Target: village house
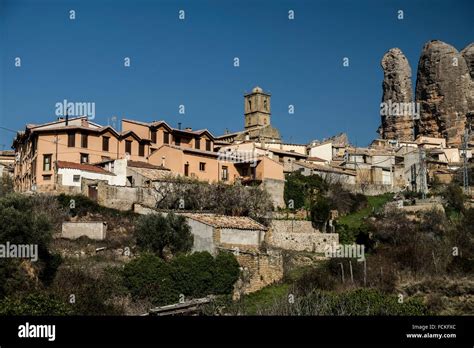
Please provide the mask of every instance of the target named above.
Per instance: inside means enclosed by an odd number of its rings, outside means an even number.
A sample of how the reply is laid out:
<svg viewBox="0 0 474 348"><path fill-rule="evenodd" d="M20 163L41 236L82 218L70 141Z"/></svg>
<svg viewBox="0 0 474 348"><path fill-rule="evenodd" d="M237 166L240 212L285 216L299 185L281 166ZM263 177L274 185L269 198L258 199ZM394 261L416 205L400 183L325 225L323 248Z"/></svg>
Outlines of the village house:
<svg viewBox="0 0 474 348"><path fill-rule="evenodd" d="M336 183L340 183L344 185L356 185L356 170L350 169L328 165L323 165L309 162L299 161L293 163L294 171L300 171L303 175L307 176L311 175L316 174L320 176L329 182Z"/></svg>
<svg viewBox="0 0 474 348"><path fill-rule="evenodd" d="M6 175L11 176L13 176L13 169L15 161L15 155L14 151L10 150L4 150L0 151L0 177L2 177Z"/></svg>
<svg viewBox="0 0 474 348"><path fill-rule="evenodd" d="M56 121L40 125L27 125L25 131L18 132L12 146L16 155L14 169L14 183L16 191L50 191L55 189L59 182L58 171L59 169L57 165L59 161L81 164L90 164L113 158L114 159L125 157L125 142L138 145L136 147L146 146L146 141L133 134L122 135L109 126L102 126L90 121L85 117L72 118L74 119L61 118ZM137 152L132 157L139 157Z"/></svg>
<svg viewBox="0 0 474 348"><path fill-rule="evenodd" d="M177 129L162 121L145 122L128 119L121 119L121 131L90 121L87 116L71 118L67 117L55 121L39 125L27 124L24 131L18 132L12 146L15 152L15 159L13 167L15 190L19 192L33 191L38 192L86 192L92 199L97 199L99 182L103 185L131 187L152 187L154 182L180 176L203 181L262 185L269 191L275 206L283 207L284 163L293 160L306 157L302 150L305 146L299 146L300 152L284 151L282 146L269 152L262 146L251 161L237 159L217 150L230 143L215 138L207 129L193 130L188 127L182 129L180 123ZM279 139L279 132L270 125L270 95L255 87L252 92L244 96L245 103L244 114L246 130L262 132L267 136L259 138L264 146L266 140Z"/></svg>

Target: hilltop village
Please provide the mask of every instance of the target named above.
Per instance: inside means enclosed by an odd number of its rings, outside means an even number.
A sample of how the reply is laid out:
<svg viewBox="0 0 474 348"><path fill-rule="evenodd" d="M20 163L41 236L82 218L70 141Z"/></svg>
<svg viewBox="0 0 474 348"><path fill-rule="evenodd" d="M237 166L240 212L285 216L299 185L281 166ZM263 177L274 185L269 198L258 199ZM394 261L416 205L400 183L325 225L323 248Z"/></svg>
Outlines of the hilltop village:
<svg viewBox="0 0 474 348"><path fill-rule="evenodd" d="M142 121L122 118L119 129L94 122L86 116L65 116L44 124L29 124L17 133L12 145L13 151L0 152L0 167L3 179L10 178L13 189L21 197L28 197L54 211L51 232L54 237L52 250L64 259L90 260L99 256L126 269L124 273L132 298L145 301L142 307L123 304L126 314L150 313L152 305L167 305L207 295L231 293L234 301L250 294L293 279L295 270L329 261L329 265L297 279L301 296L311 296L301 278L321 289L342 280L343 286L351 279L351 287L371 288L409 293L410 289L398 289L403 276L452 269L470 272L459 259L442 256L463 238L469 238L462 257L469 257L472 239L464 229L472 215L472 120L474 113L474 49L472 44L460 52L441 41L430 41L424 47L419 61L415 97L412 93L410 64L399 48L390 49L381 60L384 75L379 134L367 147L353 146L345 133L301 144L283 142L279 130L272 125L271 95L258 86L244 95L243 130L214 136L208 129L193 130L189 125L174 127L164 120ZM235 256L237 271L224 286L198 291L173 288L167 298L162 292L144 295L133 271L144 272L163 262L186 264L180 251L207 253L227 267L232 261L220 261L222 251ZM423 253L406 248L414 243L415 229L431 249ZM164 244L155 244L154 237L169 227L172 232ZM462 312L466 303L453 298L449 311ZM445 243L431 242L432 232L439 230ZM400 247L399 239L385 235L397 230L404 239ZM147 259L146 251L156 251L160 260ZM403 260L422 258L418 264L397 264ZM288 314L283 307L267 314ZM334 266L332 257L347 259ZM401 221L406 222L400 231L393 226ZM369 266L364 252L371 253ZM411 311L416 305L395 312ZM456 228L456 233L446 233L448 228ZM32 207L33 215L41 213Z"/></svg>

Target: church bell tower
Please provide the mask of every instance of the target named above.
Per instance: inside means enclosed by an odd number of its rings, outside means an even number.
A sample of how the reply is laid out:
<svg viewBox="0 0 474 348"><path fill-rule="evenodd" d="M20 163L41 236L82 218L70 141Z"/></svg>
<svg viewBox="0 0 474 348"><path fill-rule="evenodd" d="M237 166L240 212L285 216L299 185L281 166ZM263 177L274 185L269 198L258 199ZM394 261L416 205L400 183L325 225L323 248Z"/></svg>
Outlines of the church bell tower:
<svg viewBox="0 0 474 348"><path fill-rule="evenodd" d="M263 92L262 88L258 87L253 88L252 92L244 95L244 101L245 129L249 129L257 127L269 126L270 124L271 108L270 103L271 95L267 93Z"/></svg>

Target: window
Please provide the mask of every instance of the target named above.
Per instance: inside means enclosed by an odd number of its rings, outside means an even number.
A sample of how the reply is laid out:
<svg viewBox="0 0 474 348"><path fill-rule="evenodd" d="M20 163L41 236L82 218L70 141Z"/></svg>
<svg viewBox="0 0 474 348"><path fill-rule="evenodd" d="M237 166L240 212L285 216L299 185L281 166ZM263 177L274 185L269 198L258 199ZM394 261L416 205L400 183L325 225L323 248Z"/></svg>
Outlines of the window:
<svg viewBox="0 0 474 348"><path fill-rule="evenodd" d="M125 143L125 152L129 154L130 155L131 155L132 149L132 141L128 140L126 140Z"/></svg>
<svg viewBox="0 0 474 348"><path fill-rule="evenodd" d="M43 180L46 181L50 181L52 177L52 175L43 175Z"/></svg>
<svg viewBox="0 0 474 348"><path fill-rule="evenodd" d="M195 141L195 149L200 149L200 138L196 138Z"/></svg>
<svg viewBox="0 0 474 348"><path fill-rule="evenodd" d="M206 163L204 162L200 162L199 165L199 170L201 171L205 171L205 167Z"/></svg>
<svg viewBox="0 0 474 348"><path fill-rule="evenodd" d="M75 133L68 133L68 147L75 147Z"/></svg>
<svg viewBox="0 0 474 348"><path fill-rule="evenodd" d="M211 142L210 140L206 140L206 151L211 151Z"/></svg>
<svg viewBox="0 0 474 348"><path fill-rule="evenodd" d="M50 154L45 154L47 155L43 155L43 171L50 171L51 169L51 165L52 155Z"/></svg>
<svg viewBox="0 0 474 348"><path fill-rule="evenodd" d="M144 157L145 155L145 145L142 143L140 143L139 146L139 156Z"/></svg>
<svg viewBox="0 0 474 348"><path fill-rule="evenodd" d="M152 130L151 133L151 141L152 143L156 143L157 141L157 132L156 130Z"/></svg>
<svg viewBox="0 0 474 348"><path fill-rule="evenodd" d="M88 146L88 135L86 134L81 134L81 147L83 148L87 148Z"/></svg>
<svg viewBox="0 0 474 348"><path fill-rule="evenodd" d="M177 146L180 146L181 144L181 138L177 136L174 137L175 141L175 145Z"/></svg>
<svg viewBox="0 0 474 348"><path fill-rule="evenodd" d="M164 144L169 144L169 134L168 132L164 132Z"/></svg>
<svg viewBox="0 0 474 348"><path fill-rule="evenodd" d="M81 176L79 175L73 175L73 182L80 182L80 180Z"/></svg>
<svg viewBox="0 0 474 348"><path fill-rule="evenodd" d="M107 151L108 153L109 149L109 139L111 138L104 136L102 138L102 149L103 151Z"/></svg>
<svg viewBox="0 0 474 348"><path fill-rule="evenodd" d="M81 164L88 163L89 163L89 154L81 153L80 156L80 162Z"/></svg>
<svg viewBox="0 0 474 348"><path fill-rule="evenodd" d="M223 181L227 181L228 179L228 168L227 166L223 166L222 169L222 175L221 177Z"/></svg>
<svg viewBox="0 0 474 348"><path fill-rule="evenodd" d="M184 176L187 176L185 177L189 176L189 165L187 162L184 167Z"/></svg>

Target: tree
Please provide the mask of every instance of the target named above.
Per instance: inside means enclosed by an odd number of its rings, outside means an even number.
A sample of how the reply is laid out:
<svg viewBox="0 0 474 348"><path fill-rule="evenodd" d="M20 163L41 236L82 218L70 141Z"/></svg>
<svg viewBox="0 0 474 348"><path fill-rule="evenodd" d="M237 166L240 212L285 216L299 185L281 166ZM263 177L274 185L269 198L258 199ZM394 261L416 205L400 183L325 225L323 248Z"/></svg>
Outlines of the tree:
<svg viewBox="0 0 474 348"><path fill-rule="evenodd" d="M304 208L308 209L317 196L327 191L329 185L318 175L314 174L307 176L304 175L299 172L292 172L286 176L284 192L284 199L287 204L292 199L294 203L294 209Z"/></svg>
<svg viewBox="0 0 474 348"><path fill-rule="evenodd" d="M208 183L186 178L175 178L165 182L160 182L155 185L155 189L156 207L162 209L198 210L233 216L248 216L264 224L268 223L267 218L268 212L273 210L272 200L270 195L262 186L245 186L237 182L231 185L222 182L214 183Z"/></svg>
<svg viewBox="0 0 474 348"><path fill-rule="evenodd" d="M10 175L8 175L4 174L0 179L0 196L4 196L15 191L13 190L14 184L13 186L13 181Z"/></svg>
<svg viewBox="0 0 474 348"><path fill-rule="evenodd" d="M183 216L173 214L169 213L166 217L162 214L153 214L141 216L137 221L135 228L135 232L137 240L137 245L144 250L154 252L163 258L165 248L167 248L173 253L190 251L193 244L193 236L189 226Z"/></svg>
<svg viewBox="0 0 474 348"><path fill-rule="evenodd" d="M448 206L449 207L456 210L460 212L464 211L464 201L465 199L462 190L459 185L455 183L451 183L451 184L447 186L443 194L447 202Z"/></svg>
<svg viewBox="0 0 474 348"><path fill-rule="evenodd" d="M330 207L328 202L323 196L319 196L313 204L311 208L311 219L313 226L319 229L324 233L326 230L326 225L330 215Z"/></svg>
<svg viewBox="0 0 474 348"><path fill-rule="evenodd" d="M34 198L15 194L11 194L4 197L0 198L0 244L6 244L7 241L11 244L36 245L37 247L39 263L31 263L31 269L37 277L42 281L44 285L48 285L52 280L61 261L59 256L53 255L49 252L48 247L52 237L52 226L50 222L50 218L43 212L45 208L37 205ZM17 260L11 259L0 260L0 296L7 296L13 291L18 291L32 287L27 283L35 277L28 276L31 272L26 271L27 265L23 264L24 267L20 267L21 263Z"/></svg>

